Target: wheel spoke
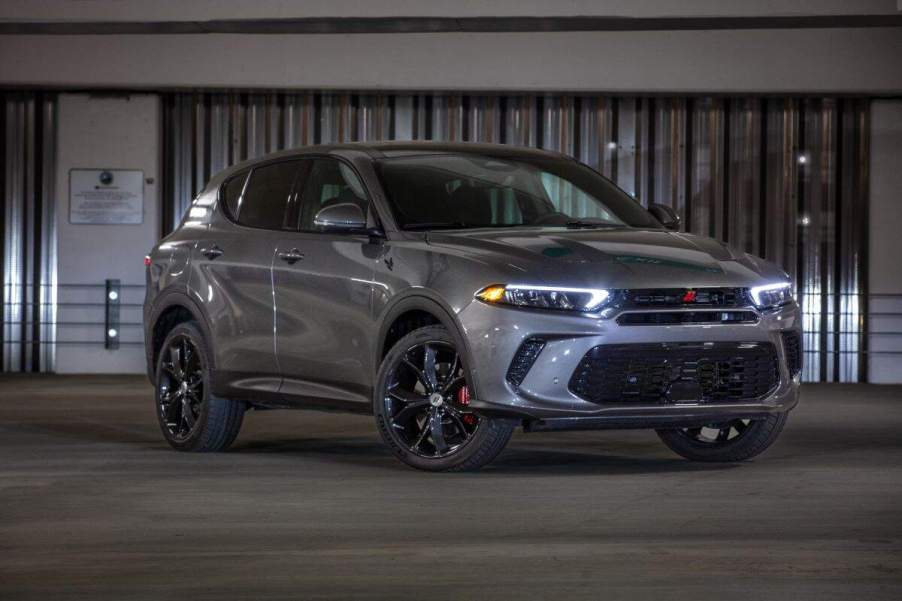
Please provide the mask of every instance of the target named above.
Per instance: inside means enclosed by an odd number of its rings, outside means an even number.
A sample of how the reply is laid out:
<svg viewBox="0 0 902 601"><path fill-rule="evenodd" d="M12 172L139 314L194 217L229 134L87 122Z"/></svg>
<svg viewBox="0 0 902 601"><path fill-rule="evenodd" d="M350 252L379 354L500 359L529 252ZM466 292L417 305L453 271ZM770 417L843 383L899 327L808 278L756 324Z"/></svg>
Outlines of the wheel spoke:
<svg viewBox="0 0 902 601"><path fill-rule="evenodd" d="M701 435L702 428L687 428L685 431L687 435L691 438L696 439L700 439Z"/></svg>
<svg viewBox="0 0 902 601"><path fill-rule="evenodd" d="M455 350L454 356L449 369L444 379L443 388L442 386L443 391L447 390L451 384L453 382L458 379L456 375L459 368L460 364L459 354Z"/></svg>
<svg viewBox="0 0 902 601"><path fill-rule="evenodd" d="M392 417L392 421L401 425L410 419L420 414L429 404L429 400L418 400L409 403L399 411Z"/></svg>
<svg viewBox="0 0 902 601"><path fill-rule="evenodd" d="M442 454L447 450L448 446L445 439L443 431L442 416L441 411L434 411L430 419L430 437L437 454Z"/></svg>
<svg viewBox="0 0 902 601"><path fill-rule="evenodd" d="M404 365L414 373L417 379L423 386L426 392L430 392L430 385L428 380L422 370L417 367L411 362L405 358L402 362L403 366Z"/></svg>
<svg viewBox="0 0 902 601"><path fill-rule="evenodd" d="M170 423L176 424L180 421L179 410L181 406L181 402L177 399L173 398L170 401L161 403L161 407L162 413L167 422Z"/></svg>
<svg viewBox="0 0 902 601"><path fill-rule="evenodd" d="M464 376L458 376L458 377L451 379L447 381L442 389L442 393L446 393L452 389L458 384L465 383L466 380Z"/></svg>
<svg viewBox="0 0 902 601"><path fill-rule="evenodd" d="M436 350L434 346L428 343L424 345L424 367L423 372L429 385L429 391L435 391L438 387L436 364Z"/></svg>
<svg viewBox="0 0 902 601"><path fill-rule="evenodd" d="M182 352L181 357L182 364L181 365L182 371L185 375L186 379L189 373L188 369L191 358L191 354L190 346L188 342L187 338L181 338L181 348Z"/></svg>
<svg viewBox="0 0 902 601"><path fill-rule="evenodd" d="M450 416L461 436L465 441L469 434L464 424L457 411L452 409L448 406L447 411L448 415Z"/></svg>
<svg viewBox="0 0 902 601"><path fill-rule="evenodd" d="M413 403L421 401L425 402L428 400L426 396L416 392L403 389L400 385L396 385L388 390L388 394L392 397L404 403Z"/></svg>
<svg viewBox="0 0 902 601"><path fill-rule="evenodd" d="M729 424L725 427L721 428L718 433L716 438L716 442L724 442L728 440L732 428L732 424Z"/></svg>
<svg viewBox="0 0 902 601"><path fill-rule="evenodd" d="M183 381L185 377L185 373L182 364L182 349L177 344L170 347L169 356L170 354L170 364L172 368L172 372L176 380L179 382Z"/></svg>
<svg viewBox="0 0 902 601"><path fill-rule="evenodd" d="M186 424L189 431L194 427L195 421L195 417L189 402L186 399L182 404L182 417L185 424Z"/></svg>
<svg viewBox="0 0 902 601"><path fill-rule="evenodd" d="M412 450L416 451L429 434L431 425L430 423L432 414L431 412L422 425L422 429L419 433L416 439L410 447Z"/></svg>

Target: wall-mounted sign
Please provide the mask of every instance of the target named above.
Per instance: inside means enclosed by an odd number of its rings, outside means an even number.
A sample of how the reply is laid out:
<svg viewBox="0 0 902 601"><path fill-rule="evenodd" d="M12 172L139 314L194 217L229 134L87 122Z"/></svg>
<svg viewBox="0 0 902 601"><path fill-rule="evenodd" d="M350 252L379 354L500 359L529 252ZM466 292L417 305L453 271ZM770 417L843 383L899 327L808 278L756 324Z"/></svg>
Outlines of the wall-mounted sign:
<svg viewBox="0 0 902 601"><path fill-rule="evenodd" d="M144 177L142 170L104 169L71 169L69 175L69 222L75 224L143 224Z"/></svg>

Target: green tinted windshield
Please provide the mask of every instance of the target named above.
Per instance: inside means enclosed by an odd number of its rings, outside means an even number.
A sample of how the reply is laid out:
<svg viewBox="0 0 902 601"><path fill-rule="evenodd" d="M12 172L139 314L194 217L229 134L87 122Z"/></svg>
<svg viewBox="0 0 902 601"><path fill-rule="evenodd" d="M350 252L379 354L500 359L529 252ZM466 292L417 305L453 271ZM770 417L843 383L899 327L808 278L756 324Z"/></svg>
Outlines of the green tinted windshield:
<svg viewBox="0 0 902 601"><path fill-rule="evenodd" d="M496 157L467 153L451 154L424 154L385 159L379 162L379 171L398 223L404 229L503 227L580 227L661 227L660 223L633 199L602 176L577 162L561 158L524 158Z"/></svg>

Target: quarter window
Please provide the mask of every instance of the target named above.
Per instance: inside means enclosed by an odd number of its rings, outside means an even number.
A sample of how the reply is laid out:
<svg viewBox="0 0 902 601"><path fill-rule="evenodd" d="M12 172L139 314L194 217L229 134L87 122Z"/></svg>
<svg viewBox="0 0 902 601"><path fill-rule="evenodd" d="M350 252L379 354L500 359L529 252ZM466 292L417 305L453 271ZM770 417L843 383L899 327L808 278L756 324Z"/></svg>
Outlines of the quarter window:
<svg viewBox="0 0 902 601"><path fill-rule="evenodd" d="M221 199L229 216L233 219L237 219L239 202L248 174L246 171L233 177L226 182L221 191Z"/></svg>
<svg viewBox="0 0 902 601"><path fill-rule="evenodd" d="M283 161L255 168L251 174L250 179L240 200L237 218L240 224L252 227L272 229L291 229L286 220L288 204L301 161L294 161Z"/></svg>

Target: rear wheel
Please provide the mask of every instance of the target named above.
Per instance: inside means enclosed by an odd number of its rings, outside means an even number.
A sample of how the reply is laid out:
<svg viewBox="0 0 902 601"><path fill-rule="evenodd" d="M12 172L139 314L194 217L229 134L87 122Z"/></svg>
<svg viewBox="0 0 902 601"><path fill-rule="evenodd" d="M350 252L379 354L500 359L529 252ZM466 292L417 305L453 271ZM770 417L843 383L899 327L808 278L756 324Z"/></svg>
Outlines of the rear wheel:
<svg viewBox="0 0 902 601"><path fill-rule="evenodd" d="M441 326L429 326L415 330L400 340L389 352L380 367L374 402L374 412L378 428L385 442L401 461L416 468L433 471L459 471L477 469L493 460L508 442L514 427L510 421L482 416L470 409L470 387L467 368L452 336Z"/></svg>
<svg viewBox="0 0 902 601"><path fill-rule="evenodd" d="M671 450L690 460L712 462L735 462L749 459L765 451L778 437L786 422L788 413L779 413L760 420L747 420L741 419L695 428L685 428L670 430L657 430L659 437Z"/></svg>
<svg viewBox="0 0 902 601"><path fill-rule="evenodd" d="M202 335L196 323L189 322L177 325L166 337L159 353L156 372L156 412L163 435L173 448L183 451L211 452L225 449L233 442L241 426L245 407L244 403L215 397L210 391L209 378L210 357Z"/></svg>

